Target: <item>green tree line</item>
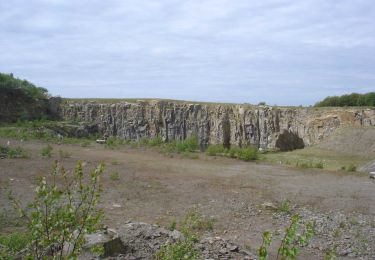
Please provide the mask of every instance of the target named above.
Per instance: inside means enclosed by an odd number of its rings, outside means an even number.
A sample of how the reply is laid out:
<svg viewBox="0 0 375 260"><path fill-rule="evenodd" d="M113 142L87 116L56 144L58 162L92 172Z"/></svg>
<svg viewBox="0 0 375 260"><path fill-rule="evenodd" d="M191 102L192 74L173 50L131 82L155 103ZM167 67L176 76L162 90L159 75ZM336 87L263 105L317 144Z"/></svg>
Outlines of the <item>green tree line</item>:
<svg viewBox="0 0 375 260"><path fill-rule="evenodd" d="M49 110L48 101L49 96L47 89L36 86L26 80L23 80L16 78L11 74L0 73L0 122L13 122L19 120L27 120L38 119L48 117L48 108Z"/></svg>
<svg viewBox="0 0 375 260"><path fill-rule="evenodd" d="M363 94L354 93L346 95L338 96L332 96L328 97L321 101L315 104L315 107L333 107L354 106L375 106L375 92L371 92Z"/></svg>

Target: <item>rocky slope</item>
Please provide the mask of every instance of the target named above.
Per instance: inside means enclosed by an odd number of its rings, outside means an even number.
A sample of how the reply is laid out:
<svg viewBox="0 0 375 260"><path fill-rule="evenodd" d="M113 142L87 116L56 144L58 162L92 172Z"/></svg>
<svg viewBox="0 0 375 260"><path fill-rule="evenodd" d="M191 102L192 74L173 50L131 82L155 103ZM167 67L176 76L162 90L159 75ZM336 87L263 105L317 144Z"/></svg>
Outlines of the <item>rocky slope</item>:
<svg viewBox="0 0 375 260"><path fill-rule="evenodd" d="M66 103L61 104L59 113L62 119L66 120L79 121L96 126L99 132L104 135L133 140L160 136L165 140L180 140L190 136L197 136L202 147L209 144L240 145L252 145L265 149L271 149L290 150L318 143L341 126L375 126L375 108L280 108L276 107L240 105L206 104L191 104L186 102L140 101L133 103L122 102L110 104L106 103L88 102Z"/></svg>

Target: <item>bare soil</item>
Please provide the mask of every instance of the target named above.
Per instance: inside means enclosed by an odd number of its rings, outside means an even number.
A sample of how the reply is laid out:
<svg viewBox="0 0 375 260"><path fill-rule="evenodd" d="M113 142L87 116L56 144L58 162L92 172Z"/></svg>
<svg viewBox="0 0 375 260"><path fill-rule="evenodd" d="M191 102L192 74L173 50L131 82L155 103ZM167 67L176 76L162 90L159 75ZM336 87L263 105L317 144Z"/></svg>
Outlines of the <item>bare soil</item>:
<svg viewBox="0 0 375 260"><path fill-rule="evenodd" d="M288 223L289 216L296 212L310 212L307 217L324 219L342 214L347 222L347 229L343 228L342 237L357 232L358 236L352 235L342 238L354 243L371 243L375 236L375 181L370 179L365 174L323 170L319 169L301 169L261 163L247 162L221 157L210 157L200 154L198 159L188 159L180 155L166 156L152 149L124 147L120 149L112 150L98 144L87 147L76 145L53 145L53 157L44 159L39 153L46 143L35 141L20 142L15 140L10 140L12 148L21 144L32 156L27 159L0 159L0 208L4 211L10 207L5 191L10 187L25 203L31 199L36 177L47 174L51 169L54 161L59 160L66 169L73 169L77 160L82 160L88 169L93 169L101 160L107 164L106 173L102 180L104 190L100 205L105 211L105 223L111 227L117 227L129 220L160 224L167 227L173 220L181 220L189 209L195 208L207 217L216 219L212 235L219 236L244 246L256 254L256 249L261 243L262 231L281 231L279 235L275 235L275 239L279 241L282 236L282 231ZM325 250L330 247L328 240L341 243L341 235L337 238L323 230L318 235L312 246L303 250L301 259L322 259ZM371 244L363 249L351 250L339 253L340 257L374 259L375 250ZM269 201L277 206L284 200L289 200L292 207L290 215L261 205ZM59 148L71 154L70 158L59 158ZM0 139L0 145L6 145L8 139ZM349 223L352 218L359 220L359 224ZM111 176L115 171L119 177L116 181ZM274 252L279 242L275 242L273 248ZM5 227L0 232L10 232Z"/></svg>

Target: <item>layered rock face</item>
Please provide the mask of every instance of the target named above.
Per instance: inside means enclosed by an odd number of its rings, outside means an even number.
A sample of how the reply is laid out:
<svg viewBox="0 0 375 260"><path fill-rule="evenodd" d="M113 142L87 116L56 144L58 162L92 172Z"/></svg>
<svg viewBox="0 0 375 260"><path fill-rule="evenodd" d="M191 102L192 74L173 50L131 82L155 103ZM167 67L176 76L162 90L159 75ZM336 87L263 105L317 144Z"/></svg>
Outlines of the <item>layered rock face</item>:
<svg viewBox="0 0 375 260"><path fill-rule="evenodd" d="M62 119L83 122L96 125L99 132L104 135L133 140L158 136L167 141L180 140L196 135L202 148L209 144L222 144L226 146L235 145L239 146L250 145L265 149L271 149L290 150L317 143L332 133L338 128L344 126L375 126L375 109L353 108L293 108L241 105L192 104L181 102L151 101L140 101L133 103L115 103L111 104L90 102L72 103L61 104L59 112Z"/></svg>

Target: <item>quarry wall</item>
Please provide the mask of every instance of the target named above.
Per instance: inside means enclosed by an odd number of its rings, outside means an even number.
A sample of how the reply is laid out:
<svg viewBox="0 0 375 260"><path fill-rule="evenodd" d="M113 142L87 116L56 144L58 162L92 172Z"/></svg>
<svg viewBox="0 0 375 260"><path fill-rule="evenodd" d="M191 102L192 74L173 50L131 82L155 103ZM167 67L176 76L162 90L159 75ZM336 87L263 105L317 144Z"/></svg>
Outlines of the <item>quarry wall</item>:
<svg viewBox="0 0 375 260"><path fill-rule="evenodd" d="M61 118L65 120L84 122L94 126L102 135L134 140L159 136L167 141L184 139L191 136L196 136L202 147L211 144L238 145L236 146L253 145L259 148L269 149L292 150L317 143L334 132L338 127L349 126L358 127L375 126L375 108L297 108L239 105L207 104L192 104L185 102L147 101L138 101L133 103L124 102L116 103L81 102L71 103L64 102L60 105L59 112Z"/></svg>

